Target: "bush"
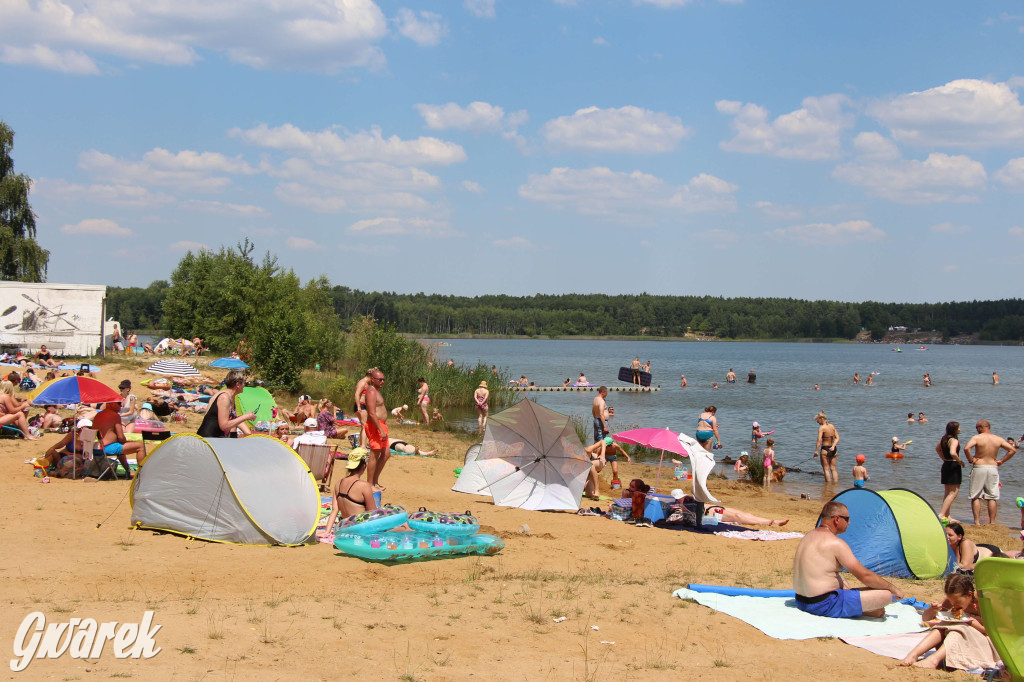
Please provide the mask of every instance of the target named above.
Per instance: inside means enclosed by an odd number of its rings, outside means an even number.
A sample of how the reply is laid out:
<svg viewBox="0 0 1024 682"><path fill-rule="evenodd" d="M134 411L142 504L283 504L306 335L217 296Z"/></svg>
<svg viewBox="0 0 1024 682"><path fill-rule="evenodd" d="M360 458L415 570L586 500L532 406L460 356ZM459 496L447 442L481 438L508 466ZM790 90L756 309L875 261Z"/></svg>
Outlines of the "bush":
<svg viewBox="0 0 1024 682"><path fill-rule="evenodd" d="M757 485L763 485L765 470L762 457L751 455L748 460L747 478Z"/></svg>

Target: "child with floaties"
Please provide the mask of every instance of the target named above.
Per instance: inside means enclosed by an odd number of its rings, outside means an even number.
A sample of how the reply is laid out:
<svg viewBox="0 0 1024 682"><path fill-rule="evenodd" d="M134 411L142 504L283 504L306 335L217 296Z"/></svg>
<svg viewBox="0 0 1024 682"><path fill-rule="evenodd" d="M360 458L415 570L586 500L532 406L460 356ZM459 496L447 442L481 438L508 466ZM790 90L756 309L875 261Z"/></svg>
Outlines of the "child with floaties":
<svg viewBox="0 0 1024 682"><path fill-rule="evenodd" d="M869 475L865 466L866 458L864 454L858 454L856 457L856 464L853 471L854 484L855 488L865 488L868 480L869 480Z"/></svg>

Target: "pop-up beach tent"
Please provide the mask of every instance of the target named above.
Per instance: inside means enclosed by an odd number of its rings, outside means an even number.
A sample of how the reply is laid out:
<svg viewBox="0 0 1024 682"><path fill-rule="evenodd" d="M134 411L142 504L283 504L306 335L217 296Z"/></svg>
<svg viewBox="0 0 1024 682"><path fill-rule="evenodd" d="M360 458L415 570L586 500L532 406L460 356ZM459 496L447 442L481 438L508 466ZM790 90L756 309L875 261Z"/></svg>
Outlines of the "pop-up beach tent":
<svg viewBox="0 0 1024 682"><path fill-rule="evenodd" d="M320 498L316 482L307 466L295 452L281 441L265 436L253 436L242 439L218 438L206 439L194 434L180 434L163 442L152 451L140 467L132 487L132 523L138 527L171 532L218 542L267 545L297 545L305 543L313 536L319 516Z"/></svg>
<svg viewBox="0 0 1024 682"><path fill-rule="evenodd" d="M846 505L850 514L850 524L841 537L850 547L857 559L867 568L883 576L924 579L941 577L953 568L954 558L946 537L943 525L928 502L914 492L906 489L898 488L876 492L868 489L848 489L831 498Z"/></svg>
<svg viewBox="0 0 1024 682"><path fill-rule="evenodd" d="M487 486L487 482L482 473L477 459L482 447L481 442L470 446L467 450L462 469L452 488L453 491L488 496L492 496Z"/></svg>

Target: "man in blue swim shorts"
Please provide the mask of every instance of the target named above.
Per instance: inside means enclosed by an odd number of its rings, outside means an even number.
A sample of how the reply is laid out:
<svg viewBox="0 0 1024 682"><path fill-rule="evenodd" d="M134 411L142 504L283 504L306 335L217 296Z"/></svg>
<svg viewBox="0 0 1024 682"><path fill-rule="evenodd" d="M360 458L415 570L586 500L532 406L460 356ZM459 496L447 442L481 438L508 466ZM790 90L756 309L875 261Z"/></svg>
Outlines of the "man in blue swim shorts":
<svg viewBox="0 0 1024 682"><path fill-rule="evenodd" d="M848 508L842 503L831 501L824 505L818 527L806 534L799 544L794 559L793 579L797 609L816 615L834 618L854 618L862 616L885 618L885 605L903 597L902 590L863 566L857 559L848 544L837 536L846 531L851 522ZM850 589L841 574L844 568L864 584L864 588Z"/></svg>
<svg viewBox="0 0 1024 682"><path fill-rule="evenodd" d="M116 457L124 468L126 473L130 471L127 456L134 455L138 464L142 463L146 455L144 442L126 442L119 413L120 403L114 402L105 404L105 408L97 414L93 421L93 427L97 432L97 436L107 456ZM127 477L131 477L130 472Z"/></svg>
<svg viewBox="0 0 1024 682"><path fill-rule="evenodd" d="M592 412L595 443L607 436L609 432L607 422L609 414L606 402L608 391L607 387L603 385L598 388L598 395L594 398L592 406Z"/></svg>

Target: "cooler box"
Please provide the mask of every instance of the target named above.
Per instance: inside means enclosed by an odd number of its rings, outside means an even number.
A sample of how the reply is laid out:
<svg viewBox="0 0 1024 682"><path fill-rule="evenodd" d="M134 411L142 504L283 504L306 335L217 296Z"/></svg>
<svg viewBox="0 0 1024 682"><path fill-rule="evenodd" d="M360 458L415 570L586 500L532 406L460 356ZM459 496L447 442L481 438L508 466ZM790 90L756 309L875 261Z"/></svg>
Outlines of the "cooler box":
<svg viewBox="0 0 1024 682"><path fill-rule="evenodd" d="M665 519L669 516L669 507L676 502L671 496L651 493L647 495L644 510L644 515L653 522Z"/></svg>

